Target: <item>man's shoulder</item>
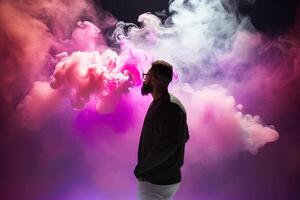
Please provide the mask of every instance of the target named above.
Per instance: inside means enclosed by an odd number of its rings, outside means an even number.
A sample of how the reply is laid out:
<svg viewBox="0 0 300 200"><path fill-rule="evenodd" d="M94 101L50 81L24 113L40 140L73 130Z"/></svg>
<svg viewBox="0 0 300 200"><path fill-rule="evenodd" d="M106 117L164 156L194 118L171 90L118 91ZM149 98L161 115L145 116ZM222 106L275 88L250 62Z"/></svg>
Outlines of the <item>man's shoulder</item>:
<svg viewBox="0 0 300 200"><path fill-rule="evenodd" d="M166 101L162 104L161 105L159 110L164 113L169 114L167 115L178 113L182 113L186 114L186 113L185 109L183 105L178 98L171 94L170 95L170 100Z"/></svg>
<svg viewBox="0 0 300 200"><path fill-rule="evenodd" d="M170 94L170 106L174 108L174 109L178 109L185 113L186 113L186 112L185 108L181 102L177 97L172 94Z"/></svg>

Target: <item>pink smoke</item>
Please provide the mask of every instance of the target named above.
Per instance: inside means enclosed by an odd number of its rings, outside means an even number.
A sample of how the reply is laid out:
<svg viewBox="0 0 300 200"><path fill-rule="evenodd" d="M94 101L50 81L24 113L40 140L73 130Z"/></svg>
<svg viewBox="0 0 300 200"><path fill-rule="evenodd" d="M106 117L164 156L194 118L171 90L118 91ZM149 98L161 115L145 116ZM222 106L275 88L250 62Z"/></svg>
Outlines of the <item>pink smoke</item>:
<svg viewBox="0 0 300 200"><path fill-rule="evenodd" d="M96 39L102 31L89 21L78 22L71 39L67 41L72 47L73 51L70 55L65 51L56 56L57 63L49 84L55 90L69 100L73 108L81 110L87 107L88 103L94 104L98 114L106 114L114 112L123 94L130 92L131 88L141 84L141 71L146 69L154 58L165 56L163 51L161 56L154 51L152 56L142 48L146 44L160 46L160 42L168 28L163 27L156 15L145 14L140 17L144 24L143 29L132 28L129 33L129 37L119 37L118 41L121 46L121 53L119 54L109 48L99 51ZM244 114L237 108L234 97L227 94L226 89L221 86L204 88L197 90L182 86L188 83L181 82L177 87L187 90L176 90L177 96L182 96L184 103L187 107L192 120L189 124L192 136L195 135L195 140L192 140L191 152L203 152L199 153L191 153L190 157L194 158L198 156L201 161L205 163L214 162L229 157L236 157L239 152L247 150L254 154L266 143L274 141L278 138L278 133L272 128L263 125L259 118ZM256 39L257 43L248 42L241 48L241 41L252 41L254 37L250 37L246 34L238 33L231 53L220 56L220 61L225 67L227 60L235 60L231 63L233 74L240 64L248 61L252 50L260 44L260 40ZM42 122L36 113L43 107L27 96L22 106L23 110L21 119L27 119L28 115L31 122L37 121ZM54 105L59 101L50 94L54 92L49 89L45 90L41 88L46 86L36 83L36 88L29 94L33 97L45 96L43 105ZM136 42L142 43L136 47ZM181 70L179 77L183 75ZM41 125L32 127L43 127ZM135 96L140 95L134 92ZM134 112L139 112L139 108ZM27 125L31 124L22 122Z"/></svg>
<svg viewBox="0 0 300 200"><path fill-rule="evenodd" d="M18 106L18 113L20 117L21 126L26 128L30 130L39 131L51 116L54 116L60 109L63 102L63 95L58 91L53 90L50 86L48 82L38 81L34 83L33 87L29 93L24 99Z"/></svg>
<svg viewBox="0 0 300 200"><path fill-rule="evenodd" d="M75 30L74 30L72 34L72 38L73 46L74 46L79 50L83 51L94 50L96 49L96 40L98 36L99 38L100 29L98 29L95 25L90 22L86 21L81 21L77 23L77 26Z"/></svg>
<svg viewBox="0 0 300 200"><path fill-rule="evenodd" d="M62 57L56 67L51 83L51 87L55 89L61 88L69 98L74 108L81 109L88 103L93 94L96 98L96 108L99 113L103 113L112 112L122 93L126 93L129 92L130 88L137 84L129 77L131 76L130 71L126 70L123 71L123 67L119 60L118 54L110 50L105 50L102 55L97 52L75 52L68 56Z"/></svg>
<svg viewBox="0 0 300 200"><path fill-rule="evenodd" d="M202 166L222 166L223 162L235 160L242 152L249 152L255 156L263 146L278 139L279 134L272 119L278 119L290 110L295 110L295 105L299 99L299 43L297 27L279 39L271 41L258 33L248 31L234 19L234 15L222 9L216 9L222 4L216 0L210 4L194 2L195 10L184 8L178 0L170 7L178 13L172 17L173 22L172 26L164 24L155 15L145 14L139 18L144 24L142 28L135 27L126 32L121 23L117 24L116 33L120 48L112 50L103 39L102 28L115 23L112 18L99 22L95 16L95 11L91 2L80 0L71 2L66 1L35 1L31 3L4 1L0 3L0 20L2 24L0 34L1 67L5 73L0 74L1 102L6 102L0 111L7 109L19 118L8 124L20 128L20 133L33 131L42 133L38 136L29 134L37 144L37 159L25 158L17 163L33 163L28 170L31 174L24 176L23 184L29 182L29 186L23 192L35 194L46 193L40 199L74 199L77 194L82 198L134 198L135 180L132 173L136 160L138 140L143 119L151 97L141 97L139 90L141 83L141 72L147 70L154 59L165 59L173 64L179 80L171 86L171 92L180 98L187 109L191 140L187 143L186 162L183 171L187 176L184 196L193 192L188 189L199 184L196 175L201 174ZM78 21L82 13L91 17L91 21ZM226 75L220 79L212 74L218 70ZM56 196L50 197L56 190L63 191ZM51 180L51 187L43 180ZM14 188L14 183L9 183L7 187ZM116 193L115 188L121 188L120 193ZM48 21L41 17L44 12ZM57 177L58 172L66 176ZM223 48L215 48L215 43ZM18 113L13 110L16 104ZM10 23L11 18L17 23ZM269 124L263 123L266 118ZM88 185L93 189L87 190Z"/></svg>
<svg viewBox="0 0 300 200"><path fill-rule="evenodd" d="M189 162L201 162L204 164L213 164L227 158L233 158L237 157L239 152L248 151L255 155L260 147L269 142L275 142L278 138L278 132L273 127L263 125L259 117L260 116L252 116L248 114L243 114L242 111L243 106L237 103L233 96L229 95L227 90L218 85L205 87L200 90L194 90L188 84L184 87L174 91L183 101L189 114L188 118L191 140L188 146L188 150L187 154Z"/></svg>

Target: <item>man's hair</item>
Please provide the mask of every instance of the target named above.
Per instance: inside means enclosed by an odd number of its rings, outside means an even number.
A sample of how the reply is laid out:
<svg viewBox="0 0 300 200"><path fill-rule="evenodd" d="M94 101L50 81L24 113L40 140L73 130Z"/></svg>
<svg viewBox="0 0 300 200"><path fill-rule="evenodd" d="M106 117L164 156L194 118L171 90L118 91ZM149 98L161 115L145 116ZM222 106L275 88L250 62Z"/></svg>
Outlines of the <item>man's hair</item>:
<svg viewBox="0 0 300 200"><path fill-rule="evenodd" d="M173 69L172 65L166 62L167 61L158 60L154 62L153 61L151 68L151 72L157 76L160 79L167 84L168 84L172 81L173 75Z"/></svg>

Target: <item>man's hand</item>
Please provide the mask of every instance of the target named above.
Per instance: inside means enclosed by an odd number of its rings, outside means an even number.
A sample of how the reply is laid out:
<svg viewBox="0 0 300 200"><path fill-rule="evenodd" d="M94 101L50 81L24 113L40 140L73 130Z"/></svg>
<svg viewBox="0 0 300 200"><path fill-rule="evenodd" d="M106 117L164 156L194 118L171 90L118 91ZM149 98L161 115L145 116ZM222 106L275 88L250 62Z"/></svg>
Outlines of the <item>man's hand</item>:
<svg viewBox="0 0 300 200"><path fill-rule="evenodd" d="M137 181L143 182L147 181L143 178L141 177L137 179L139 180Z"/></svg>

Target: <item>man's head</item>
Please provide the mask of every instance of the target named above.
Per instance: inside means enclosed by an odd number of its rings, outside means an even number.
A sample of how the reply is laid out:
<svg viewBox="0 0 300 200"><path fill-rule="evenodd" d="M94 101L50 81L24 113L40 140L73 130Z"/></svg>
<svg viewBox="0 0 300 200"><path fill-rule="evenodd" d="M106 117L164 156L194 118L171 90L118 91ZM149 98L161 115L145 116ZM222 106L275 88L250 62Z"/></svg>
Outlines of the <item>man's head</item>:
<svg viewBox="0 0 300 200"><path fill-rule="evenodd" d="M169 84L172 80L173 74L173 66L168 63L164 61L159 60L152 63L151 67L147 73L143 75L144 80L143 85L141 91L142 95L146 95L150 93L154 90L160 91L167 90Z"/></svg>

